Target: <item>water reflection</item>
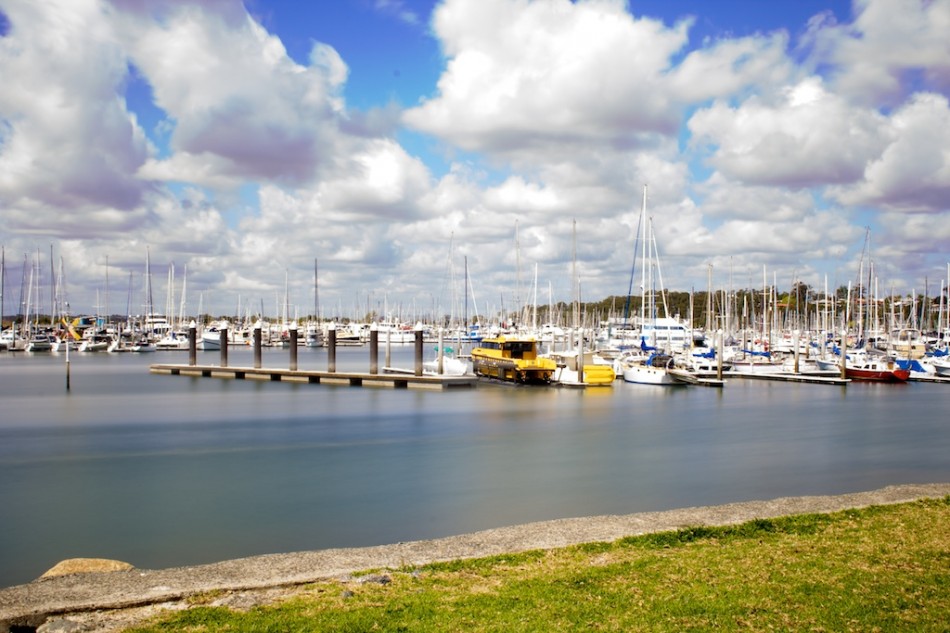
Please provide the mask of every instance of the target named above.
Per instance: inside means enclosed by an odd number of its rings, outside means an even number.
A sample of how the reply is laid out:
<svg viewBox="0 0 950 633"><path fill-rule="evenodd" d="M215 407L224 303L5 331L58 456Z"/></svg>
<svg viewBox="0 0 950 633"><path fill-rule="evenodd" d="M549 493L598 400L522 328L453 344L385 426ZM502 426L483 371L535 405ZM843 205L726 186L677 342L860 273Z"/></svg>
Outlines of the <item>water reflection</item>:
<svg viewBox="0 0 950 633"><path fill-rule="evenodd" d="M73 362L73 392L64 392L62 358L0 355L3 415L0 425L0 507L5 508L4 536L0 543L0 586L30 580L62 558L92 555L126 560L142 568L192 564L260 553L374 544L426 538L552 518L643 511L791 495L836 493L874 488L889 484L948 480L948 433L940 415L950 393L944 385L850 385L846 388L731 381L725 389L651 387L619 383L612 388L592 390L526 388L486 383L473 390L431 392L149 375L147 362L185 362L182 355L158 353L145 358L128 355L83 356ZM339 368L367 369L366 350L340 351ZM325 370L325 352L300 350L300 366ZM233 350L231 365L250 364L250 350ZM393 361L410 365L405 350ZM263 363L282 357L268 351Z"/></svg>

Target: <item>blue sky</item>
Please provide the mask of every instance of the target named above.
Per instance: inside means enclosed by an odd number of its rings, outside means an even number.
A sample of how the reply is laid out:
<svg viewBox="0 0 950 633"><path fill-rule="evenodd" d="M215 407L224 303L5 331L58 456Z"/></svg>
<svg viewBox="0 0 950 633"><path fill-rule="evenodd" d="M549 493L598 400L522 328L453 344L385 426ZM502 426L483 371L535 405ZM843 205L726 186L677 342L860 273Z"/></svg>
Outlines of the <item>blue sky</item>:
<svg viewBox="0 0 950 633"><path fill-rule="evenodd" d="M459 299L461 268L467 262L481 312L488 314L532 295L536 269L539 301L571 299L574 259L585 301L626 293L644 184L667 288L705 289L710 269L717 287L761 286L763 276L783 289L800 280L819 289L855 280L867 228L881 290L935 294L950 259L950 37L950 0L890 0L759 2L576 0L324 0L320 1L0 0L0 239L6 258L6 298L20 285L24 255L48 271L49 247L64 261L70 305L90 312L106 280L142 277L147 247L156 288L162 289L174 265L174 285L165 293L176 307L187 276L186 304L233 312L238 301L271 306L290 278L293 304L304 314L311 305L313 259L319 259L324 313L352 316L384 306L405 313L449 312Z"/></svg>

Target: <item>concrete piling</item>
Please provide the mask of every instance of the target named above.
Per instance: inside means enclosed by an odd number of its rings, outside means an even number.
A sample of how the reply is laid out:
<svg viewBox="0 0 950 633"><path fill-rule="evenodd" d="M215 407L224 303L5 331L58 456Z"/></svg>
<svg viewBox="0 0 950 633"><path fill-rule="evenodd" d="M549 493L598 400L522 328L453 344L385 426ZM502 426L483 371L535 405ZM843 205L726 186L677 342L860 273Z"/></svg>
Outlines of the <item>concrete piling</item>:
<svg viewBox="0 0 950 633"><path fill-rule="evenodd" d="M438 336L438 356L437 371L439 375L444 374L444 334L442 329L440 326Z"/></svg>
<svg viewBox="0 0 950 633"><path fill-rule="evenodd" d="M418 323L415 328L415 356L414 375L419 376L423 375L423 329L421 323Z"/></svg>
<svg viewBox="0 0 950 633"><path fill-rule="evenodd" d="M189 358L189 366L196 366L197 355L196 353L197 347L197 335L196 324L194 320L192 320L189 325L188 332Z"/></svg>
<svg viewBox="0 0 950 633"><path fill-rule="evenodd" d="M289 326L290 346L290 365L289 367L291 371L296 371L298 366L298 330L296 322L292 322Z"/></svg>
<svg viewBox="0 0 950 633"><path fill-rule="evenodd" d="M229 341L228 334L228 325L224 322L219 332L220 358L220 363L221 367L228 367L228 345Z"/></svg>
<svg viewBox="0 0 950 633"><path fill-rule="evenodd" d="M379 373L378 362L378 338L379 333L377 324L375 322L371 324L369 345L370 359L370 366L369 373L375 375Z"/></svg>
<svg viewBox="0 0 950 633"><path fill-rule="evenodd" d="M260 369L262 365L262 324L259 320L255 325L253 331L253 343L254 365L254 369Z"/></svg>

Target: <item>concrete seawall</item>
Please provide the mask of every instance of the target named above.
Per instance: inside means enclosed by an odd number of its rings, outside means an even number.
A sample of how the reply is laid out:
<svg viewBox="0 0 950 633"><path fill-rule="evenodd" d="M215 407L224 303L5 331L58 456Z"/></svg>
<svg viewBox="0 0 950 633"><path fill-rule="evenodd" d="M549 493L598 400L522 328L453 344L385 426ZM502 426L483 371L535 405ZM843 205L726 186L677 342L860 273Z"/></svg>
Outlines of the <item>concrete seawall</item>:
<svg viewBox="0 0 950 633"><path fill-rule="evenodd" d="M664 511L555 520L489 530L464 535L373 547L337 549L257 556L211 564L158 570L131 569L124 571L66 574L0 590L0 632L38 630L101 631L119 630L164 608L182 608L179 602L191 596L212 591L235 592L259 592L341 577L366 569L416 566L434 562L575 545L588 542L611 541L624 537L700 525L713 526L736 524L758 518L771 518L796 514L833 512L845 509L906 502L924 498L939 498L950 495L950 483L897 485L873 491L831 496L805 496ZM254 604L253 598L244 601L232 599L228 604Z"/></svg>

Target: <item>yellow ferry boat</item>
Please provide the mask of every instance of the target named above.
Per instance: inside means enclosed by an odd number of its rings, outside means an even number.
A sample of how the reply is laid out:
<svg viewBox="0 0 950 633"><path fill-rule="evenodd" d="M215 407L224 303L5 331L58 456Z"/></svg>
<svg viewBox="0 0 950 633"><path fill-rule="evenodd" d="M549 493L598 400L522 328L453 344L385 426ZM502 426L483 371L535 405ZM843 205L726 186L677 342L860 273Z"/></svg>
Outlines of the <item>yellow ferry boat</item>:
<svg viewBox="0 0 950 633"><path fill-rule="evenodd" d="M502 337L483 339L481 343L471 351L473 370L476 375L494 378L512 382L531 384L548 384L557 368L555 361L549 358L538 358L537 343L533 338Z"/></svg>

